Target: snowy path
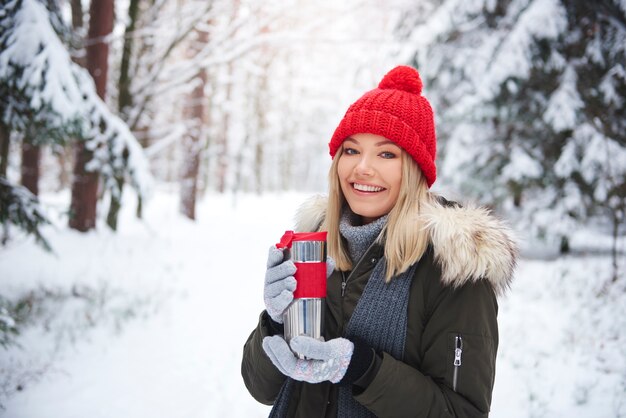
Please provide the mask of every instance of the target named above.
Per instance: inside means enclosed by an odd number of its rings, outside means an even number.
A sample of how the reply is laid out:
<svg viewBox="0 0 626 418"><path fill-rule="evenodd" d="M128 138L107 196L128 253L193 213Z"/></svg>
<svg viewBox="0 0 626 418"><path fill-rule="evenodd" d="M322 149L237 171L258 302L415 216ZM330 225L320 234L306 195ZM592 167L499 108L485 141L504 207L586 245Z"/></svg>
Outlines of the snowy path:
<svg viewBox="0 0 626 418"><path fill-rule="evenodd" d="M161 206L155 220L148 219L149 228L135 225L120 234L137 244L131 261L106 252L107 260L98 259L96 253L103 253L103 243L87 239L91 260L67 261L43 258L66 272L83 271L93 274L100 270L92 264L107 264L110 272L131 278L142 276L141 267L156 277L153 286L173 289L174 293L169 300L161 303L157 314L127 321L120 336L108 327L87 332L89 340L67 348L44 380L11 398L4 412L7 417L176 417L267 416L266 407L257 404L245 391L238 369L242 346L262 307L261 293L262 271L267 243L245 237L246 230L268 238L276 232L276 224L253 225L253 220L240 218L231 208L231 200L221 199L218 218L194 224L177 218L175 199L152 203ZM212 210L206 206L202 216L209 218ZM237 248L245 249L250 255L244 258ZM140 292L136 285L125 285L135 292ZM125 286L118 277L113 286ZM117 261L122 265L116 268L109 265ZM0 261L7 266L9 256Z"/></svg>
<svg viewBox="0 0 626 418"><path fill-rule="evenodd" d="M114 288L124 288L134 293L171 294L155 305L156 313L128 320L119 334L111 326L99 326L85 332L85 337L73 346L67 343L57 357L52 370L39 382L10 398L0 415L13 418L56 417L125 417L130 418L157 417L265 417L270 409L257 403L246 392L239 372L241 349L262 308L262 278L267 246L290 226L295 207L302 201L302 195L285 195L261 199L244 195L233 208L232 198L210 197L204 200L197 224L181 220L176 214L175 198L168 196L157 199L145 224L136 223L128 216L120 234L82 238L58 232L63 244L91 255L69 261L63 256L55 258L39 255L41 269L29 269L23 264L8 261L13 256L39 251L34 249L15 248L0 257L0 269L17 277L27 275L26 284L56 268L63 280L86 280L85 275L110 275ZM492 417L598 417L625 414L625 408L619 400L624 391L624 360L615 353L616 370L602 374L589 364L620 341L607 342L606 350L580 347L575 340L570 348L562 346L571 336L573 314L581 308L562 303L567 297L580 296L564 293L563 262L522 261L513 291L500 304L501 345ZM602 262L582 262L569 267L574 274L578 268L586 275ZM585 336L593 334L593 329L581 329L582 343ZM605 313L599 311L600 326L606 326ZM128 283L135 277L139 283Z"/></svg>

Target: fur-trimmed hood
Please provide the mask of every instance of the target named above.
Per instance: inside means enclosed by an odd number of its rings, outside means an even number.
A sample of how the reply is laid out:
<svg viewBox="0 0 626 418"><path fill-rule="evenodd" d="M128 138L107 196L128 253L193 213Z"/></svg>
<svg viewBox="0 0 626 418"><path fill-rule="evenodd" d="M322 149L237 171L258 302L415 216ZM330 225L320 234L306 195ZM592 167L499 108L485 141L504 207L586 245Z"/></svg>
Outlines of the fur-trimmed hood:
<svg viewBox="0 0 626 418"><path fill-rule="evenodd" d="M425 226L428 230L433 247L436 262L440 265L442 273L441 280L448 286L459 287L466 283L481 280L488 280L497 294L502 294L509 286L513 276L518 250L515 234L510 228L484 208L472 206L462 206L437 202L425 208L422 214ZM295 230L300 232L313 231L322 223L325 215L327 198L323 196L315 196L300 207L296 215Z"/></svg>

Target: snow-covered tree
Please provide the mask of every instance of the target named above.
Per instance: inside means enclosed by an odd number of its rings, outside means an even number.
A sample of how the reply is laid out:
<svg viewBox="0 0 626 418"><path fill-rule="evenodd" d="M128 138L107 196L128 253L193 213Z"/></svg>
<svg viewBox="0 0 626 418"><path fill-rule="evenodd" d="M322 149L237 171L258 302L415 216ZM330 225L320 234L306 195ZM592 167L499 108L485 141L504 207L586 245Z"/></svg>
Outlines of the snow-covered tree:
<svg viewBox="0 0 626 418"><path fill-rule="evenodd" d="M11 0L3 3L0 16L0 46L0 86L2 90L2 121L10 138L49 143L52 139L63 141L76 138L84 143L84 147L93 152L93 158L88 162L87 171L101 174L107 191L113 194L120 192L114 179L116 175L128 175L139 194L143 195L149 190L150 178L147 162L139 145L125 123L108 109L97 93L92 79L86 70L73 62L59 35L66 32L55 1L23 0Z"/></svg>
<svg viewBox="0 0 626 418"><path fill-rule="evenodd" d="M440 171L442 178L454 186L489 203L515 210L535 235L560 238L562 249L566 249L568 236L574 226L592 219L610 219L615 233L623 226L626 195L626 32L626 7L623 1L531 0L477 1L446 0L424 3L418 13L410 11L398 33L409 41L405 57L420 69L438 117L438 135L442 139Z"/></svg>
<svg viewBox="0 0 626 418"><path fill-rule="evenodd" d="M81 124L78 113L74 112L69 101L76 92L67 89L63 80L63 74L55 73L56 62L59 58L52 49L46 48L47 38L51 35L62 46L59 36L68 37L69 33L64 26L53 3L40 3L29 0L13 0L4 2L0 11L0 103L2 107L2 122L12 131L21 134L33 144L40 145L55 142L63 143L68 136L81 134ZM42 21L42 27L35 26Z"/></svg>

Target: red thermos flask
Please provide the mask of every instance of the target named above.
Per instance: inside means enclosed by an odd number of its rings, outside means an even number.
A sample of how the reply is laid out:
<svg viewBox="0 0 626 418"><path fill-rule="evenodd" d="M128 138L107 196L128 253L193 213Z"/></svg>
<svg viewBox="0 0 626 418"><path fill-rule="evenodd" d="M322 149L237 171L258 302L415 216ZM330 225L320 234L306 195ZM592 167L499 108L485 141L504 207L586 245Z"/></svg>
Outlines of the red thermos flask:
<svg viewBox="0 0 626 418"><path fill-rule="evenodd" d="M293 336L304 335L318 339L323 339L324 327L324 316L326 292L326 265L327 247L326 242L327 232L301 233L295 233L291 231L286 231L276 248L283 248L285 259L292 259L297 269L294 276L297 282L297 286L294 292L294 300L287 309L283 317L284 323L284 336L288 344ZM297 353L300 358L305 358Z"/></svg>

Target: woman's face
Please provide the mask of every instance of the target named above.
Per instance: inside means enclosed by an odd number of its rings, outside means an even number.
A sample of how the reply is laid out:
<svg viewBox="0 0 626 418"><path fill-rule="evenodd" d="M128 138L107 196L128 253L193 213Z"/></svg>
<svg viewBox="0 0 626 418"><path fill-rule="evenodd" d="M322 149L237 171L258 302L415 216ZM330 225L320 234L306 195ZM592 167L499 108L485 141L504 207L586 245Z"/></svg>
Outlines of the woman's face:
<svg viewBox="0 0 626 418"><path fill-rule="evenodd" d="M359 133L347 138L342 145L342 151L337 167L337 171L342 191L352 211L356 214L361 216L364 224L368 223L390 212L397 200L401 186L402 170L401 148L383 136L366 133Z"/></svg>

